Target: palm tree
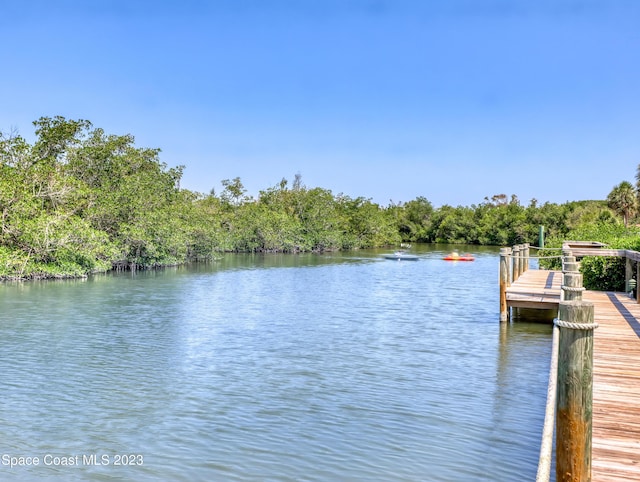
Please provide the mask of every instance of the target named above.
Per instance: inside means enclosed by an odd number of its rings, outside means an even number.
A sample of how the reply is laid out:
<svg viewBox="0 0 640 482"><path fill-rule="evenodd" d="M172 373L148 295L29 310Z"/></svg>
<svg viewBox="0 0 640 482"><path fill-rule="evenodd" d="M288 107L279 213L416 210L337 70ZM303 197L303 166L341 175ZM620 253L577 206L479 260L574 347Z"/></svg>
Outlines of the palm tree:
<svg viewBox="0 0 640 482"><path fill-rule="evenodd" d="M614 187L607 197L608 206L618 214L623 216L625 227L629 226L628 225L629 218L635 214L638 206L638 200L634 189L631 183L624 181Z"/></svg>

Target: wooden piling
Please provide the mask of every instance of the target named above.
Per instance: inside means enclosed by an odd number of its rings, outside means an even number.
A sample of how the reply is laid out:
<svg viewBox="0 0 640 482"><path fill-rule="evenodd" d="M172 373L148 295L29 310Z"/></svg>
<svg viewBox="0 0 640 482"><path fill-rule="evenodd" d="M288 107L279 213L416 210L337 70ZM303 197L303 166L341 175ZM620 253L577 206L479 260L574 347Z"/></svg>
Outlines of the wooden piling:
<svg viewBox="0 0 640 482"><path fill-rule="evenodd" d="M514 245L512 253L513 262L512 281L516 281L519 277L521 273L520 270L520 255L521 249L520 245Z"/></svg>
<svg viewBox="0 0 640 482"><path fill-rule="evenodd" d="M563 277L561 299L569 301L582 299L582 292L584 291L583 282L583 276L579 271L579 266L574 256L565 256L563 259Z"/></svg>
<svg viewBox="0 0 640 482"><path fill-rule="evenodd" d="M640 303L640 276L640 262L636 262L636 280L637 284L636 289L636 299L637 303Z"/></svg>
<svg viewBox="0 0 640 482"><path fill-rule="evenodd" d="M565 272L578 272L579 270L579 264L576 260L575 256L568 255L570 256L563 256L562 263L562 271Z"/></svg>
<svg viewBox="0 0 640 482"><path fill-rule="evenodd" d="M525 243L522 247L522 266L521 273L522 273L526 272L529 268L530 247L530 243Z"/></svg>
<svg viewBox="0 0 640 482"><path fill-rule="evenodd" d="M633 261L628 257L625 257L625 291L629 292L630 290L630 282L633 278L633 264L632 266Z"/></svg>
<svg viewBox="0 0 640 482"><path fill-rule="evenodd" d="M506 291L510 284L509 268L511 264L511 255L512 249L507 247L500 249L499 285L500 295L500 321L505 322L509 320L509 313L507 304Z"/></svg>
<svg viewBox="0 0 640 482"><path fill-rule="evenodd" d="M585 289L583 286L583 275L578 272L565 272L564 275L562 288L563 294L562 298L567 301L582 300L582 293Z"/></svg>
<svg viewBox="0 0 640 482"><path fill-rule="evenodd" d="M592 443L593 352L593 329L598 326L594 323L594 307L592 302L577 301L561 301L559 305L559 317L554 323L560 328L556 412L556 481L561 482L584 482L591 481Z"/></svg>

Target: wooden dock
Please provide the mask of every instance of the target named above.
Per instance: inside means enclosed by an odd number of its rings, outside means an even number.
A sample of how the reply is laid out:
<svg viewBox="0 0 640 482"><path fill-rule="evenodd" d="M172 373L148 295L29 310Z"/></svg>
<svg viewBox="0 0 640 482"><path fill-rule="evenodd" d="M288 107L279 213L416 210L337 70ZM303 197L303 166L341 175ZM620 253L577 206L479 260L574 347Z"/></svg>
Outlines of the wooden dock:
<svg viewBox="0 0 640 482"><path fill-rule="evenodd" d="M562 273L558 271L546 270L526 270L506 291L507 306L517 308L546 309L557 309L560 298L560 292L562 280Z"/></svg>
<svg viewBox="0 0 640 482"><path fill-rule="evenodd" d="M583 298L594 303L595 319L599 326L594 332L593 424L592 461L593 481L640 481L640 322L640 306L637 301L622 293L585 291Z"/></svg>
<svg viewBox="0 0 640 482"><path fill-rule="evenodd" d="M582 298L593 303L595 320L600 326L594 331L593 378L593 401L592 478L593 482L640 481L640 304L625 293L585 291ZM511 307L518 307L547 309L558 307L562 275L559 271L527 270L507 290L507 304Z"/></svg>

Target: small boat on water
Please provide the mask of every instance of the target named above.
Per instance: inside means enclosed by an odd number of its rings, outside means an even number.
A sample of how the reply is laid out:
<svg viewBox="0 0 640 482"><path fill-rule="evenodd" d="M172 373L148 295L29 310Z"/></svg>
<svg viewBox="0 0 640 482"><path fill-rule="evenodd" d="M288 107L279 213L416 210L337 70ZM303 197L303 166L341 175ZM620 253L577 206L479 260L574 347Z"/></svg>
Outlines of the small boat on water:
<svg viewBox="0 0 640 482"><path fill-rule="evenodd" d="M404 251L396 251L395 253L384 255L385 260L386 259L397 260L417 261L419 256L415 255L409 254Z"/></svg>
<svg viewBox="0 0 640 482"><path fill-rule="evenodd" d="M473 255L469 253L466 253L461 255L457 252L453 252L448 255L442 258L443 260L450 261L474 261L475 259Z"/></svg>

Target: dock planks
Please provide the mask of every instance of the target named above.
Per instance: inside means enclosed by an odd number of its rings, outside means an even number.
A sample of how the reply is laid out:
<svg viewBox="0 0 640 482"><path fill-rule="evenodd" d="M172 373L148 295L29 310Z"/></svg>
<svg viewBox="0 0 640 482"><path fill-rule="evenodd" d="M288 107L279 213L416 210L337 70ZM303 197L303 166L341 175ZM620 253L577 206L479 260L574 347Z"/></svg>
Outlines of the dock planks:
<svg viewBox="0 0 640 482"><path fill-rule="evenodd" d="M594 332L593 428L592 453L592 478L593 482L640 481L640 321L640 305L625 293L584 291L583 299L594 303L595 321L600 325ZM514 307L541 308L557 307L560 299L561 272L542 270L527 270L507 291L507 305Z"/></svg>
<svg viewBox="0 0 640 482"><path fill-rule="evenodd" d="M640 305L626 294L620 293L585 291L583 298L594 303L595 320L600 325L594 332L593 426L592 481L640 481L640 323Z"/></svg>
<svg viewBox="0 0 640 482"><path fill-rule="evenodd" d="M506 291L507 307L550 309L557 308L560 298L560 291L562 279L562 273L558 271L544 270L526 270Z"/></svg>

